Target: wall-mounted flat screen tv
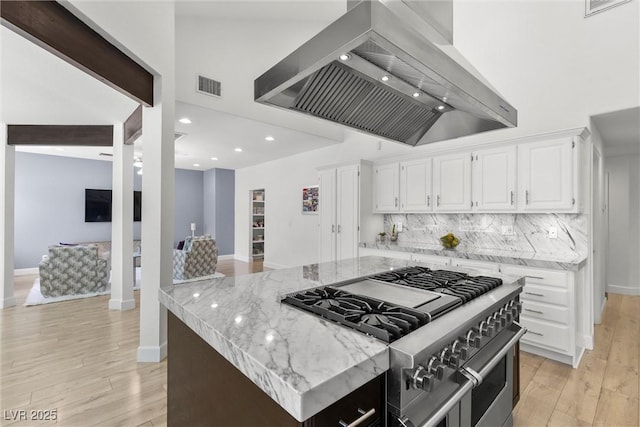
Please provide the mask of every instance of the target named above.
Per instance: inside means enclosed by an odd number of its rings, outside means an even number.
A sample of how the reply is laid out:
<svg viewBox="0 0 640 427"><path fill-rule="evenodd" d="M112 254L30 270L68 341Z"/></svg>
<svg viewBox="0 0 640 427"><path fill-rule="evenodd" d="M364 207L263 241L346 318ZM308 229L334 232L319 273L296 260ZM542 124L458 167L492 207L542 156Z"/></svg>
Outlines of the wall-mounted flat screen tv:
<svg viewBox="0 0 640 427"><path fill-rule="evenodd" d="M92 189L85 189L85 222L111 222L112 218L112 190ZM141 191L134 191L133 197L134 199L134 221L141 221L141 206L142 202Z"/></svg>

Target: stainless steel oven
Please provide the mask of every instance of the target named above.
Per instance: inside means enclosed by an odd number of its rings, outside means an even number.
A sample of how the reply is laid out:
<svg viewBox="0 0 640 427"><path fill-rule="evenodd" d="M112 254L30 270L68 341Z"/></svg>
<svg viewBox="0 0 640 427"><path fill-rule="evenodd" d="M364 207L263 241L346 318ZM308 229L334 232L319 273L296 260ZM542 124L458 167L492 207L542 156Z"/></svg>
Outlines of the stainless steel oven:
<svg viewBox="0 0 640 427"><path fill-rule="evenodd" d="M428 403L408 411L404 416L397 419L400 426L413 427L470 427L496 427L512 425L513 365L515 344L527 330L514 322L499 333L459 368L451 378L457 385L439 407L434 408Z"/></svg>

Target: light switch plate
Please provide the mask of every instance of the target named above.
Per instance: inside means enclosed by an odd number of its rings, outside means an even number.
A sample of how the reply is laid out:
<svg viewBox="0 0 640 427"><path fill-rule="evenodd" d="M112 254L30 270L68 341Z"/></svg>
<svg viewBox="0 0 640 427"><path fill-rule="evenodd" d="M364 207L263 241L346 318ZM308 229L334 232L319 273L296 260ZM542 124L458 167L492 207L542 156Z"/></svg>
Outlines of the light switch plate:
<svg viewBox="0 0 640 427"><path fill-rule="evenodd" d="M550 240L551 239L557 239L558 235L557 232L557 228L555 227L550 227L548 232Z"/></svg>
<svg viewBox="0 0 640 427"><path fill-rule="evenodd" d="M399 221L396 228L397 232L402 232L403 228L403 223L400 221Z"/></svg>

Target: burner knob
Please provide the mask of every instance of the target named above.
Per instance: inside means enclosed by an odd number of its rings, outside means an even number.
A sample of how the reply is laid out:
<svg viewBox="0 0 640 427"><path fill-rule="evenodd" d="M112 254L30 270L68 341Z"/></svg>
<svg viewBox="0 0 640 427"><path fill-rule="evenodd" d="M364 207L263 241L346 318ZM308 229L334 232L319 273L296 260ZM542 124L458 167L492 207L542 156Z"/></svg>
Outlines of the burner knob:
<svg viewBox="0 0 640 427"><path fill-rule="evenodd" d="M504 328L507 324L507 321L505 317L501 315L503 314L498 312L497 312L495 313L494 314L494 318L496 321L500 326L500 328Z"/></svg>
<svg viewBox="0 0 640 427"><path fill-rule="evenodd" d="M452 351L460 360L464 361L468 359L469 355L469 347L465 345L460 341L456 340L453 345L452 347Z"/></svg>
<svg viewBox="0 0 640 427"><path fill-rule="evenodd" d="M445 347L441 352L439 358L441 362L442 363L446 365L455 369L457 369L459 361L457 356L453 354L452 354L451 350L447 347Z"/></svg>
<svg viewBox="0 0 640 427"><path fill-rule="evenodd" d="M486 321L482 321L479 326L479 329L482 336L491 337L493 337L494 333L494 329L492 325L491 327Z"/></svg>
<svg viewBox="0 0 640 427"><path fill-rule="evenodd" d="M506 307L502 309L500 311L501 316L505 318L507 324L511 324L513 320L513 316L511 310L510 310Z"/></svg>
<svg viewBox="0 0 640 427"><path fill-rule="evenodd" d="M473 329L468 331L466 337L466 341L467 345L472 347L479 348L481 347L481 338L479 332L480 331L474 330Z"/></svg>
<svg viewBox="0 0 640 427"><path fill-rule="evenodd" d="M415 389L421 389L428 392L432 391L433 387L433 384L435 380L434 376L426 371L423 366L418 366L413 375L412 376L412 384Z"/></svg>
<svg viewBox="0 0 640 427"><path fill-rule="evenodd" d="M445 365L441 364L437 357L433 356L429 361L427 368L428 372L435 376L436 380L441 380L444 378L445 370Z"/></svg>
<svg viewBox="0 0 640 427"><path fill-rule="evenodd" d="M493 315L489 315L487 319L487 323L489 326L489 327L493 329L492 335L495 335L500 330L500 326L498 322L497 323Z"/></svg>

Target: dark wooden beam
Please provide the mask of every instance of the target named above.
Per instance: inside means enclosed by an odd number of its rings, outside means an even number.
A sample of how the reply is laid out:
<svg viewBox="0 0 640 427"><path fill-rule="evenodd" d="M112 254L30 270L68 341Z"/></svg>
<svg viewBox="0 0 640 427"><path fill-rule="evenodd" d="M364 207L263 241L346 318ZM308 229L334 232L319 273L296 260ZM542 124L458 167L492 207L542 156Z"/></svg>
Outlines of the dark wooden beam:
<svg viewBox="0 0 640 427"><path fill-rule="evenodd" d="M124 123L124 144L129 145L133 144L138 137L142 134L142 107L140 104L134 111L127 119Z"/></svg>
<svg viewBox="0 0 640 427"><path fill-rule="evenodd" d="M3 25L15 31L50 52L93 76L145 106L153 106L153 75L87 25L56 1L2 1L0 8L0 15Z"/></svg>
<svg viewBox="0 0 640 427"><path fill-rule="evenodd" d="M113 126L109 125L39 125L7 125L7 141L8 145L36 145L59 146L113 146Z"/></svg>

